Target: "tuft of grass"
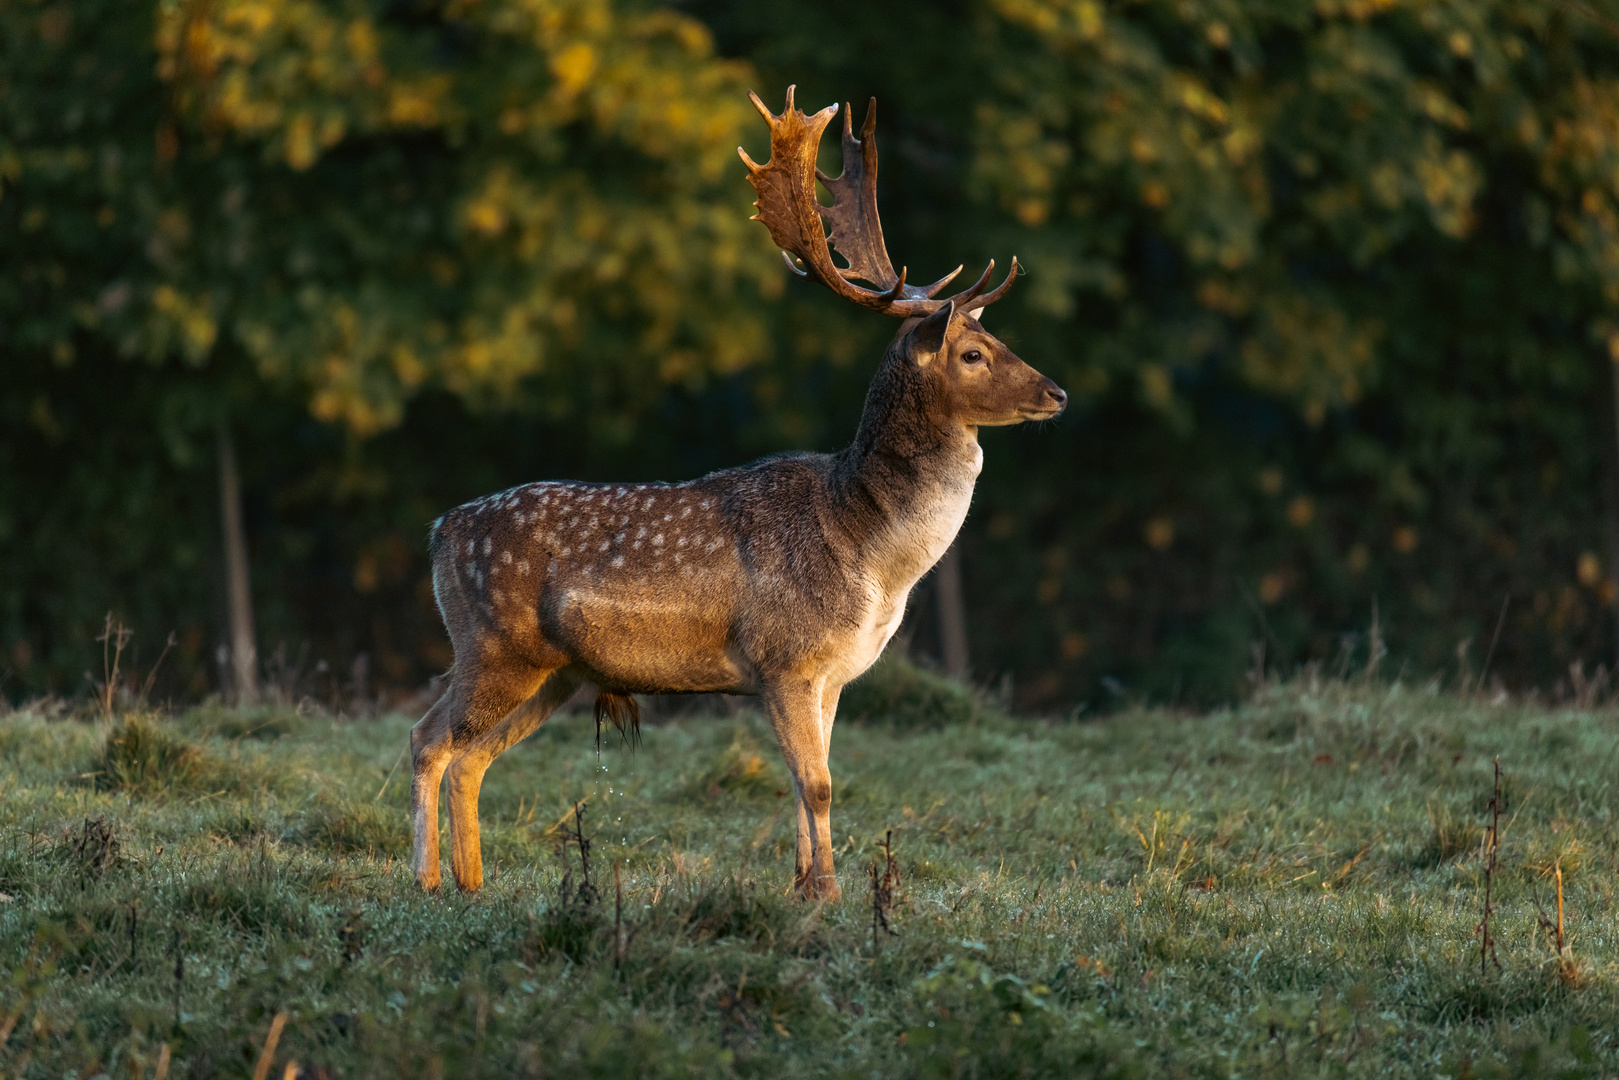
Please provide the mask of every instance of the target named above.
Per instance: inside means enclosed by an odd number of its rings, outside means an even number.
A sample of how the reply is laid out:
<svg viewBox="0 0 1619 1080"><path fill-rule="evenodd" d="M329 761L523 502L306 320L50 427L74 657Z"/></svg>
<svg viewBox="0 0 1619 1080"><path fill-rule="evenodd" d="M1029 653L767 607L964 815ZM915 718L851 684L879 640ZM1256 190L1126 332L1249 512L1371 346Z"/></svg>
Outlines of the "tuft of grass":
<svg viewBox="0 0 1619 1080"><path fill-rule="evenodd" d="M116 789L142 793L188 790L198 782L204 772L204 756L197 747L177 737L157 721L138 715L131 715L115 725L107 735L101 761L101 778L106 785Z"/></svg>
<svg viewBox="0 0 1619 1080"><path fill-rule="evenodd" d="M385 857L408 849L411 840L409 822L394 806L384 806L372 801L344 799L322 805L311 811L294 835L298 841L319 851L333 855L374 855Z"/></svg>
<svg viewBox="0 0 1619 1080"><path fill-rule="evenodd" d="M918 666L895 650L884 654L873 667L844 689L839 702L838 717L840 721L869 724L878 723L904 729L931 730L977 722L997 715L972 687Z"/></svg>
<svg viewBox="0 0 1619 1080"><path fill-rule="evenodd" d="M711 765L700 773L692 786L693 793L713 800L727 794L749 798L771 797L789 789L790 782L786 777L777 755L764 747L747 725L737 725L730 743Z"/></svg>
<svg viewBox="0 0 1619 1080"><path fill-rule="evenodd" d="M1486 828L1480 821L1470 817L1459 818L1447 804L1430 802L1426 808L1432 832L1426 852L1425 865L1437 866L1457 858L1481 850Z"/></svg>

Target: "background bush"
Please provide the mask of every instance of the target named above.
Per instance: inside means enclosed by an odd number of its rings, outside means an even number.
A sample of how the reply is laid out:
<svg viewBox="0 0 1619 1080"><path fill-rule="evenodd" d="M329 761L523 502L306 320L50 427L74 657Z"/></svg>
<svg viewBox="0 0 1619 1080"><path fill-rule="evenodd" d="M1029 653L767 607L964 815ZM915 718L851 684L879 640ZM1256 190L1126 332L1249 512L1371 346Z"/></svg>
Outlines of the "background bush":
<svg viewBox="0 0 1619 1080"><path fill-rule="evenodd" d="M1075 395L1060 425L986 434L987 468L962 542L976 674L1010 674L1020 703L1052 709L1117 691L1173 700L1229 698L1259 643L1268 663L1365 658L1373 607L1395 663L1475 674L1510 597L1492 668L1514 685L1545 685L1613 656L1616 551L1612 359L1619 350L1619 36L1598 7L1541 2L980 0L926 5L897 20L873 5L561 0L266 5L32 0L0 10L0 663L9 696L75 689L99 619L112 607L151 644L181 632L164 692L205 693L221 628L212 445L222 423L233 429L244 467L262 647L340 672L363 650L385 684L416 685L449 660L426 581L425 523L456 502L533 477L680 479L766 451L842 445L890 325L783 278L732 153L738 142L762 157L764 127L745 105L749 86L777 106L789 81L805 105L880 97L885 225L895 258L924 275L1017 252L1031 274L993 314L991 328ZM932 649L925 616L913 643Z"/></svg>

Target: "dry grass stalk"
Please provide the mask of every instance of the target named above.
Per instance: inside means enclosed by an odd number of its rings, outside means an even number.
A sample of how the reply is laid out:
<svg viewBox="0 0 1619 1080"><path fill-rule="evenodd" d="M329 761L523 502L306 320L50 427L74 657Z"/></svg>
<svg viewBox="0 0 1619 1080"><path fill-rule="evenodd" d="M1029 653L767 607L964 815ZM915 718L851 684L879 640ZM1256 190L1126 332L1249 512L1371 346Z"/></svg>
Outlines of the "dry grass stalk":
<svg viewBox="0 0 1619 1080"><path fill-rule="evenodd" d="M1542 911L1539 918L1540 927L1547 932L1556 956L1556 971L1559 979L1569 986L1577 985L1579 972L1565 930L1563 877L1560 857L1554 864L1552 870L1556 891L1556 907L1555 922Z"/></svg>
<svg viewBox="0 0 1619 1080"><path fill-rule="evenodd" d="M267 1080L278 1042L287 1020L287 1012L279 1011L273 1019L253 1073L253 1080Z"/></svg>
<svg viewBox="0 0 1619 1080"><path fill-rule="evenodd" d="M104 680L98 688L98 699L103 715L110 719L113 715L117 688L119 684L121 655L134 633L108 611L104 618L104 630L94 639L104 645Z"/></svg>
<svg viewBox="0 0 1619 1080"><path fill-rule="evenodd" d="M165 1042L160 1045L158 1058L152 1080L167 1080L169 1070L171 1062L171 1048L169 1043Z"/></svg>
<svg viewBox="0 0 1619 1080"><path fill-rule="evenodd" d="M1510 599L1510 593L1503 597L1503 602L1494 631L1473 691L1476 696L1481 691L1487 675L1506 620Z"/></svg>

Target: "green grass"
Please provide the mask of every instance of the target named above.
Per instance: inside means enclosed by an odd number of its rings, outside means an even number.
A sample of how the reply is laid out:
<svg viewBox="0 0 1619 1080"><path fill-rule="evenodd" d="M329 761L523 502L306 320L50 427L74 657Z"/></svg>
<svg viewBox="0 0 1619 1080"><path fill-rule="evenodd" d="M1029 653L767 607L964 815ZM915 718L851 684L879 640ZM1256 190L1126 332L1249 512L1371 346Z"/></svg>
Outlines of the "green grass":
<svg viewBox="0 0 1619 1080"><path fill-rule="evenodd" d="M406 717L344 722L271 710L86 721L19 712L0 718L0 1021L0 1076L152 1077L161 1044L172 1047L174 1077L250 1077L274 1015L287 1013L272 1077L296 1059L310 1076L1015 1076L1612 1075L1619 1073L1618 714L1486 704L1413 688L1297 683L1207 717L1138 710L1079 724L1006 719L979 701L943 707L940 687L889 694L893 715L840 725L834 736L834 830L845 900L825 907L790 900L793 808L769 732L756 716L692 717L646 729L639 753L594 749L589 717L560 717L493 766L483 793L485 893L422 895L408 873ZM1478 853L1498 753L1507 779L1495 926L1500 964L1481 974L1476 936L1484 885ZM873 944L866 869L889 828L903 873L896 937ZM563 902L556 823L585 796L599 901L582 905L577 851ZM1538 919L1555 904L1548 868L1561 861L1575 974L1565 979ZM627 944L615 963L613 863L620 866Z"/></svg>

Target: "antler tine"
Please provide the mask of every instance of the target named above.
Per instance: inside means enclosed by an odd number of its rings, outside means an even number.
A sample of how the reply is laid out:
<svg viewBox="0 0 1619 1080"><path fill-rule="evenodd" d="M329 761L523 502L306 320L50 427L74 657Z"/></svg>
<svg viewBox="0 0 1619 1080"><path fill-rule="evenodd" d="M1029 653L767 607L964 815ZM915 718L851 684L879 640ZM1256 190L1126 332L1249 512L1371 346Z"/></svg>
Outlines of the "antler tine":
<svg viewBox="0 0 1619 1080"><path fill-rule="evenodd" d="M876 200L877 148L875 137L876 101L872 98L858 138L854 134L851 109L845 105L842 145L844 169L838 177L827 177L814 163L824 130L838 110L836 103L808 117L794 106L795 87L788 87L784 112L774 116L754 92L748 96L770 128L771 156L766 165L758 165L739 147L739 154L759 195L755 218L765 225L781 249L788 267L797 276L813 278L846 299L897 317L928 316L954 300L958 305L979 295L989 280L990 269L967 291L942 302L936 295L961 272L960 266L926 288L907 284L905 270L896 274L883 241ZM977 303L981 307L1001 297L1018 271L1015 259L1008 280ZM835 200L831 206L820 205L814 188L819 178ZM834 249L848 262L847 268L839 268L831 258ZM856 285L853 278L873 284L876 290Z"/></svg>
<svg viewBox="0 0 1619 1080"><path fill-rule="evenodd" d="M964 305L978 295L985 288L992 274L995 265L994 260L990 260L989 264L978 279L966 289L951 296L947 302L953 302L959 307Z"/></svg>
<svg viewBox="0 0 1619 1080"><path fill-rule="evenodd" d="M934 297L947 285L958 276L964 267L963 263L941 278L920 290L924 296L930 299Z"/></svg>
<svg viewBox="0 0 1619 1080"><path fill-rule="evenodd" d="M978 297L971 305L971 309L981 309L995 303L1005 295L1022 272L1022 268L1016 257L1013 256L1007 275L1000 285L988 293ZM994 266L993 259L985 273L986 280Z"/></svg>

